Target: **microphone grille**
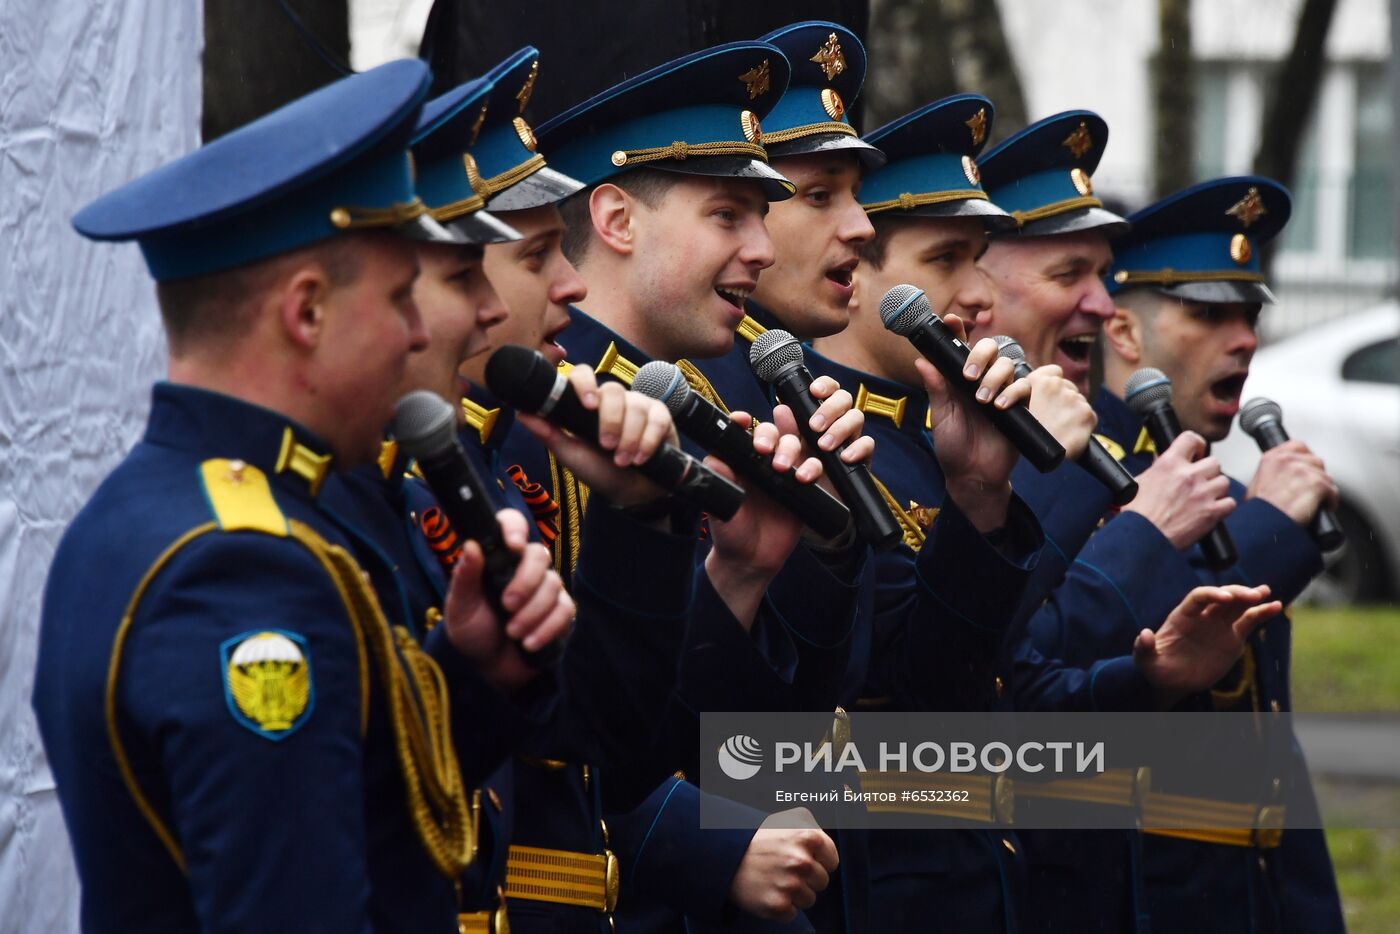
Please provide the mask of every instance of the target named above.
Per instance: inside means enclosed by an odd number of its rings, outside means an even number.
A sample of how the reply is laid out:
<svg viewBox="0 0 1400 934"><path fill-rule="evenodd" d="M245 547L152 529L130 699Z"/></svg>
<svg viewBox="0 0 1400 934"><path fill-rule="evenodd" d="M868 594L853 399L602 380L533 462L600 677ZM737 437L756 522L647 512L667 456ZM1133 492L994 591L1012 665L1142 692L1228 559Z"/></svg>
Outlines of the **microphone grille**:
<svg viewBox="0 0 1400 934"><path fill-rule="evenodd" d="M993 337L999 349L998 355L1011 360L1013 364L1026 362L1024 350L1017 340L1007 335L997 335Z"/></svg>
<svg viewBox="0 0 1400 934"><path fill-rule="evenodd" d="M1263 397L1258 397L1251 400L1242 407L1239 414L1240 427L1247 433L1253 436L1257 428L1267 421L1282 422L1282 409L1276 402Z"/></svg>
<svg viewBox="0 0 1400 934"><path fill-rule="evenodd" d="M452 405L431 391L418 390L405 395L396 405L392 426L394 437L409 455L418 459L425 459L445 450L455 442L456 420Z"/></svg>
<svg viewBox="0 0 1400 934"><path fill-rule="evenodd" d="M632 390L663 402L673 413L679 411L690 395L691 389L680 369L672 363L664 361L652 361L639 368L631 385Z"/></svg>
<svg viewBox="0 0 1400 934"><path fill-rule="evenodd" d="M783 329L771 329L758 337L750 347L749 356L750 365L757 376L765 382L770 383L786 370L802 363L804 358L801 345L793 335Z"/></svg>
<svg viewBox="0 0 1400 934"><path fill-rule="evenodd" d="M1161 406L1171 402L1172 388L1170 379L1159 369L1147 367L1138 370L1129 377L1125 387L1125 401L1135 414L1141 416Z"/></svg>
<svg viewBox="0 0 1400 934"><path fill-rule="evenodd" d="M908 284L900 284L890 289L881 300L879 311L882 322L887 329L902 336L908 336L917 324L932 311L924 292L916 287Z"/></svg>

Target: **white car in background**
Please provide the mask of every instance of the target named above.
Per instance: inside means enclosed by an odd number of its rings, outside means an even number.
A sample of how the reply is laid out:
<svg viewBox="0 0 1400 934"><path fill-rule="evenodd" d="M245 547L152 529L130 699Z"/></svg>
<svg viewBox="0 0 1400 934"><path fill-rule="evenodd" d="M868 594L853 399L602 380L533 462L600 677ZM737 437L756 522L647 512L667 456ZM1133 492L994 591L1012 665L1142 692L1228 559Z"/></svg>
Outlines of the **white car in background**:
<svg viewBox="0 0 1400 934"><path fill-rule="evenodd" d="M1264 348L1255 355L1243 393L1244 401L1263 396L1282 406L1284 426L1292 438L1304 440L1321 458L1342 492L1338 517L1348 540L1342 548L1327 556L1327 571L1306 591L1305 598L1327 604L1400 600L1400 304L1392 303L1334 320ZM1257 444L1236 425L1226 440L1212 447L1227 473L1247 483L1257 467L1260 454Z"/></svg>

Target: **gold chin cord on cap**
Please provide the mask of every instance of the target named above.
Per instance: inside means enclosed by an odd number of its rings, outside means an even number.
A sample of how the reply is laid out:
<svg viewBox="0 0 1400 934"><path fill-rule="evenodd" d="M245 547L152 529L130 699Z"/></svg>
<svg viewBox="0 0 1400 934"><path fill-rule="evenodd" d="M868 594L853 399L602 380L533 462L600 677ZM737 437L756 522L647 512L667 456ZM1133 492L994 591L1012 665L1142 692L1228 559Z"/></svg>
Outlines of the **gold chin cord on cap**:
<svg viewBox="0 0 1400 934"><path fill-rule="evenodd" d="M755 143L735 141L719 141L706 143L690 144L683 141L676 141L667 146L630 150L618 150L612 153L611 160L615 166L634 165L663 160L673 160L682 161L690 157L702 157L726 155L741 155L767 162L767 154L763 147Z"/></svg>
<svg viewBox="0 0 1400 934"><path fill-rule="evenodd" d="M332 209L328 218L334 227L341 229L355 229L399 226L426 213L428 209L419 198L415 197L411 202L395 203L386 208L351 206L339 206Z"/></svg>

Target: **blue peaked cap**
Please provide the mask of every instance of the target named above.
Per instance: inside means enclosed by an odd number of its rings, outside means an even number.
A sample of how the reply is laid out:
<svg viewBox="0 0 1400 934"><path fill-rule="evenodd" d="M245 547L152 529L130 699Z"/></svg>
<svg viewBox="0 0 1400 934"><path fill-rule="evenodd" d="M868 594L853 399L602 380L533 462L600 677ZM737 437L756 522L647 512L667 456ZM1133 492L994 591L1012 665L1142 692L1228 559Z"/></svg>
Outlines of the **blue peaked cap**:
<svg viewBox="0 0 1400 934"><path fill-rule="evenodd" d="M445 214L463 214L463 206L475 206L480 202L497 211L521 210L557 203L582 188L582 184L546 166L533 131L522 115L539 72L539 52L530 46L512 54L475 81L460 86L425 105L413 143L419 170L418 191L440 221L450 220Z"/></svg>
<svg viewBox="0 0 1400 934"><path fill-rule="evenodd" d="M1114 244L1114 263L1105 281L1110 294L1144 285L1190 301L1216 302L1271 303L1275 300L1264 279L1259 256L1260 248L1277 236L1291 216L1291 196L1278 182L1259 176L1239 176L1206 181L1171 195L1131 215L1132 232Z"/></svg>
<svg viewBox="0 0 1400 934"><path fill-rule="evenodd" d="M430 83L430 71L420 60L398 60L327 85L100 197L73 216L73 226L84 236L97 241L138 241L151 274L159 282L224 271L356 229L386 229L429 241L462 242L430 218L413 189L407 143Z"/></svg>
<svg viewBox="0 0 1400 934"><path fill-rule="evenodd" d="M994 107L988 98L973 94L962 94L941 99L905 115L866 135L865 139L880 147L889 159L886 165L865 175L859 197L867 213L892 216L979 217L990 230L1015 226L1015 220L991 201L982 186L976 156L982 151L994 121Z"/></svg>
<svg viewBox="0 0 1400 934"><path fill-rule="evenodd" d="M1127 230L1125 219L1104 209L1101 201L1094 195L1091 176L1101 160L1108 138L1108 126L1100 116L1088 110L1067 111L1038 121L998 144L980 160L981 180L991 200L1017 220L1017 233L1028 237L1095 230L1113 237Z"/></svg>
<svg viewBox="0 0 1400 934"><path fill-rule="evenodd" d="M760 39L779 48L790 62L792 74L786 91L764 119L764 146L772 158L843 149L853 151L868 169L884 163L884 154L867 140L862 140L850 123L846 110L859 96L866 75L867 59L865 50L857 35L842 25L825 21L804 21L772 31Z"/></svg>
<svg viewBox="0 0 1400 934"><path fill-rule="evenodd" d="M705 176L745 178L759 182L770 201L791 197L793 184L767 165L760 122L778 101L787 85L790 71L788 61L777 47L763 42L749 41L730 43L699 51L656 67L623 82L549 120L538 129L539 145L549 153L553 168L590 186L639 167Z"/></svg>

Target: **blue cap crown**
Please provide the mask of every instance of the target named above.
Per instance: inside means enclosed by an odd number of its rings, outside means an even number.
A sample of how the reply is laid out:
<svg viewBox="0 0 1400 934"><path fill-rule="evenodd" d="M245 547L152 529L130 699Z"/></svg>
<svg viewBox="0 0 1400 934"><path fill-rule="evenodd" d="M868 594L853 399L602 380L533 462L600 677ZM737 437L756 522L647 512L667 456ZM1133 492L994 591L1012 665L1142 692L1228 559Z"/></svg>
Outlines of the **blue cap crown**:
<svg viewBox="0 0 1400 934"><path fill-rule="evenodd" d="M426 210L414 192L406 144L430 83L429 68L419 60L400 60L333 82L97 199L73 217L74 227L87 238L103 241L138 240L153 278L162 281L202 275L236 267L358 228L395 228L422 218Z"/></svg>
<svg viewBox="0 0 1400 934"><path fill-rule="evenodd" d="M866 52L858 37L846 27L828 21L804 21L771 32L760 39L779 48L791 63L792 75L786 91L765 119L764 144L772 158L834 148L857 149L868 164L877 165L883 163L883 155L867 142L862 142L850 122L846 109L858 98L866 76L867 62Z"/></svg>
<svg viewBox="0 0 1400 934"><path fill-rule="evenodd" d="M859 197L867 212L913 211L926 206L982 202L980 206L970 206L968 213L1005 217L1005 213L992 206L981 182L981 174L975 158L982 150L993 125L994 107L989 99L972 93L948 97L915 110L864 136L866 140L879 146L890 160L885 166L866 175Z"/></svg>
<svg viewBox="0 0 1400 934"><path fill-rule="evenodd" d="M1100 116L1087 110L1067 111L1038 121L1000 143L981 160L982 181L990 198L1016 219L1024 234L1071 232L1099 228L1112 228L1115 233L1124 226L1122 218L1103 210L1103 204L1094 194L1091 176L1101 160L1108 138L1108 126Z"/></svg>
<svg viewBox="0 0 1400 934"><path fill-rule="evenodd" d="M650 166L682 172L748 177L774 182L782 177L767 167L760 121L779 100L789 80L789 62L777 48L764 42L735 42L703 50L649 70L603 92L541 125L537 134L554 167L590 186L637 167ZM707 164L721 159L737 171L707 171Z"/></svg>
<svg viewBox="0 0 1400 934"><path fill-rule="evenodd" d="M1209 180L1166 197L1131 216L1132 232L1114 245L1114 263L1106 280L1110 293L1140 285L1169 288L1202 284L1218 284L1217 297L1200 300L1228 300L1228 294L1240 301L1271 301L1260 265L1259 250L1280 232L1291 215L1291 199L1287 190L1275 181L1256 175ZM1183 297L1192 298L1189 288Z"/></svg>

